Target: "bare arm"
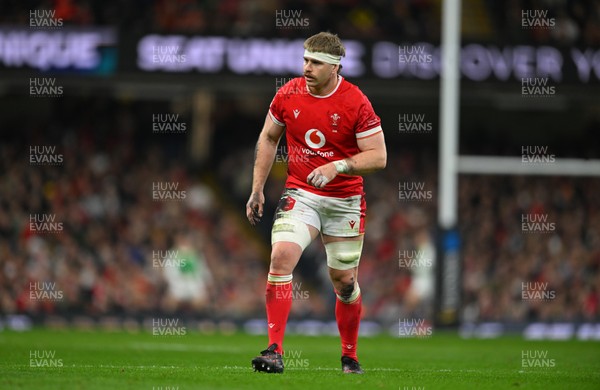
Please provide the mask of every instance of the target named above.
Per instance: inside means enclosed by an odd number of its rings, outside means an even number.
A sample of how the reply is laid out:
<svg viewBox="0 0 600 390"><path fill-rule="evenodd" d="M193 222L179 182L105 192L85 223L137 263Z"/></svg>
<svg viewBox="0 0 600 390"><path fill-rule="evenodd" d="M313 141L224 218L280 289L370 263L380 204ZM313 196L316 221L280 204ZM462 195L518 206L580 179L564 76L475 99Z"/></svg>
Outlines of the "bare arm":
<svg viewBox="0 0 600 390"><path fill-rule="evenodd" d="M269 114L267 114L263 128L260 134L256 145L254 163L252 187L252 191L246 207L247 218L253 226L259 221L263 214L264 198L263 190L274 161L279 141L284 131L284 127L277 125L271 118Z"/></svg>
<svg viewBox="0 0 600 390"><path fill-rule="evenodd" d="M351 175L363 175L385 168L387 161L387 155L383 131L371 136L357 140L357 142L360 152L355 155L340 161L332 162L321 166L312 171L307 178L308 183L318 188L322 188L340 173Z"/></svg>
<svg viewBox="0 0 600 390"><path fill-rule="evenodd" d="M348 170L347 174L354 175L363 175L385 168L387 161L387 154L383 130L375 135L357 140L358 147L361 152L344 160L348 165Z"/></svg>

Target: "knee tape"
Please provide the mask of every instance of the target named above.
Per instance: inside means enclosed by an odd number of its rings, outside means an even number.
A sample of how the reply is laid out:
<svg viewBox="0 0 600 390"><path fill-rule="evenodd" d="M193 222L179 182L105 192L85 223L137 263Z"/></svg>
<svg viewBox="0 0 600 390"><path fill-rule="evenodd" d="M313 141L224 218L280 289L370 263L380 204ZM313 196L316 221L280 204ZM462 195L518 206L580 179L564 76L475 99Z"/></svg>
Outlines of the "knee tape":
<svg viewBox="0 0 600 390"><path fill-rule="evenodd" d="M357 241L342 241L325 244L325 248L327 256L327 265L331 268L339 270L347 270L358 266L362 252L363 240Z"/></svg>
<svg viewBox="0 0 600 390"><path fill-rule="evenodd" d="M336 292L336 295L339 300L345 303L351 303L355 301L356 301L359 296L361 291L359 286L356 282L355 285L351 286L350 285L351 289L349 293L345 294L344 295L345 291L343 291L341 295Z"/></svg>
<svg viewBox="0 0 600 390"><path fill-rule="evenodd" d="M304 223L293 219L285 218L279 218L275 220L272 228L271 237L271 243L286 241L284 242L293 242L297 244L304 250L309 245L312 240L308 226Z"/></svg>

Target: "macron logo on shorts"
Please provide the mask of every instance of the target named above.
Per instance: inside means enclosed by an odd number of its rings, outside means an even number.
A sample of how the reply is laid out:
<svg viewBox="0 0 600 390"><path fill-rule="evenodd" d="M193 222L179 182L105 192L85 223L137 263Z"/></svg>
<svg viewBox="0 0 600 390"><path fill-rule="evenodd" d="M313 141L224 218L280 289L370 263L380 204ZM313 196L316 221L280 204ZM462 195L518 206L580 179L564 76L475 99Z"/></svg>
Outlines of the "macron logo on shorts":
<svg viewBox="0 0 600 390"><path fill-rule="evenodd" d="M355 229L354 228L356 221L352 220L348 222L351 228L351 229Z"/></svg>

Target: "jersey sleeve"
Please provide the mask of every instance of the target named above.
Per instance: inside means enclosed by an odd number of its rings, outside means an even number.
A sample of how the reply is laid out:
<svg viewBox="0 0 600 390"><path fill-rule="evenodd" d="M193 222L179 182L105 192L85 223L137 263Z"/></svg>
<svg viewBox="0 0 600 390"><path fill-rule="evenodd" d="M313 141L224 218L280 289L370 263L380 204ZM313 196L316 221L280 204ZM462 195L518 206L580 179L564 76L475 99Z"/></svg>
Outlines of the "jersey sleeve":
<svg viewBox="0 0 600 390"><path fill-rule="evenodd" d="M357 125L355 130L356 138L359 139L366 138L376 134L382 131L381 122L380 118L376 115L370 102L366 96L361 93L361 103L359 108L358 113Z"/></svg>
<svg viewBox="0 0 600 390"><path fill-rule="evenodd" d="M283 104L284 100L282 90L284 88L280 88L275 95L270 105L269 110L269 114L271 118L276 124L280 126L285 127L283 112Z"/></svg>

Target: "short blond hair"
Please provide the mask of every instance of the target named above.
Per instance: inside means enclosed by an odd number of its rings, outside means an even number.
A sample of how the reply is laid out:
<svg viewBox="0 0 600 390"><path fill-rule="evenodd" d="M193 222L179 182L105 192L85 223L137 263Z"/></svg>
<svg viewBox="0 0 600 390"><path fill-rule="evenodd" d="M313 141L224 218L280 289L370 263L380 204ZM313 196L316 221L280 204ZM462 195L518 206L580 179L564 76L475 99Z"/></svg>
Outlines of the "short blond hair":
<svg viewBox="0 0 600 390"><path fill-rule="evenodd" d="M314 35L305 40L304 45L304 49L308 50L312 52L320 52L343 57L345 56L345 48L340 38L335 34L327 32L321 32ZM343 66L339 65L338 74L342 67Z"/></svg>

